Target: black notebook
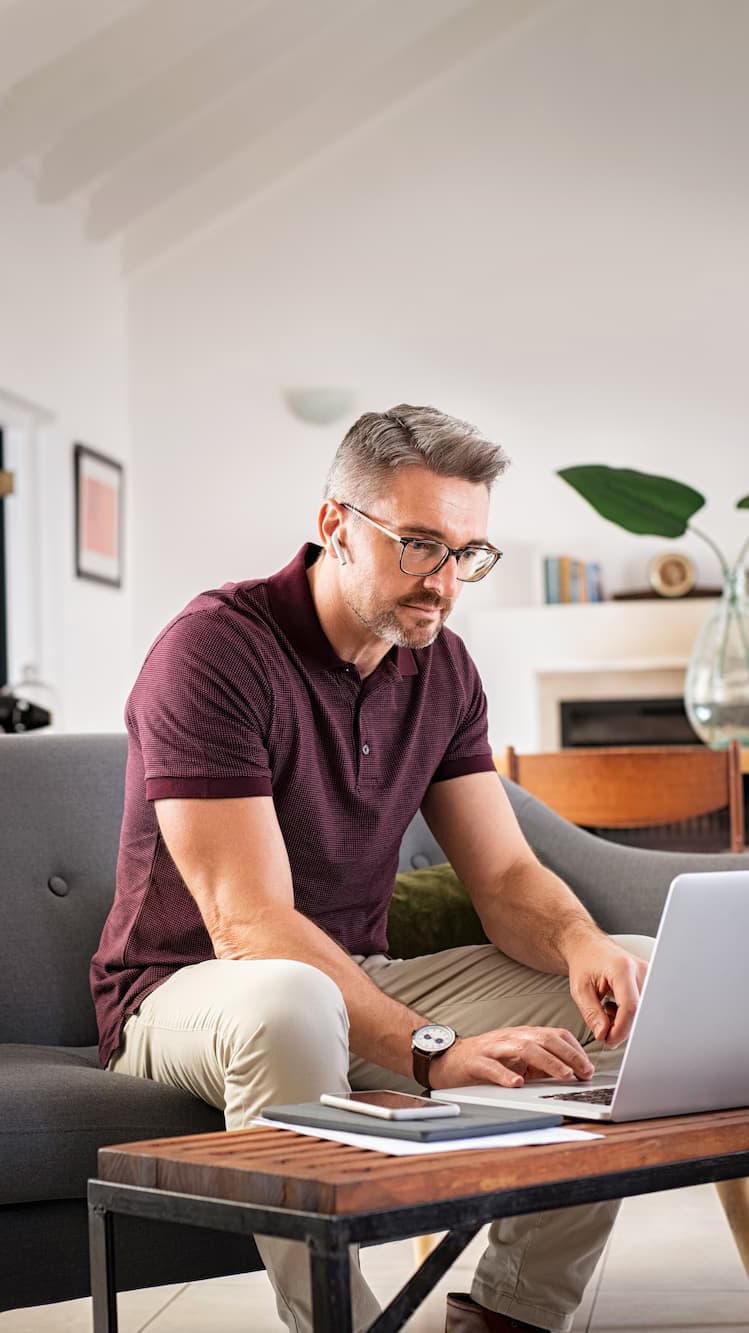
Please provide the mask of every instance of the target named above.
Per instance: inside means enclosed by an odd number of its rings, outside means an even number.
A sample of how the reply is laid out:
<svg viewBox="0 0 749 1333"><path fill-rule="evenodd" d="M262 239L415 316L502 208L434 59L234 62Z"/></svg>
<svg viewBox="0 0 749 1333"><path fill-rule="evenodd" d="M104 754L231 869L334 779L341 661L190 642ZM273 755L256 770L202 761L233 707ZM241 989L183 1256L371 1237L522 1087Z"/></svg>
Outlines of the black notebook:
<svg viewBox="0 0 749 1333"><path fill-rule="evenodd" d="M282 1121L314 1128L357 1133L380 1137L389 1137L425 1143L547 1128L561 1125L561 1114L464 1104L459 1115L431 1120L389 1120L313 1103L265 1107L262 1113L264 1119Z"/></svg>

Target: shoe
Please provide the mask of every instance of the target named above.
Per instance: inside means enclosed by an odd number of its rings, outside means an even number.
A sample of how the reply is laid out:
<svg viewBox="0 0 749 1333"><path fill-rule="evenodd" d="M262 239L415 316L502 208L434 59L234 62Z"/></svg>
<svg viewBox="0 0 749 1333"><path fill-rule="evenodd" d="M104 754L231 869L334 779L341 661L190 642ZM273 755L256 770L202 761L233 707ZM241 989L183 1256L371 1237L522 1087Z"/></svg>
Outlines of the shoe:
<svg viewBox="0 0 749 1333"><path fill-rule="evenodd" d="M445 1333L549 1333L537 1326L531 1325L494 1311L489 1310L475 1302L467 1293L448 1293Z"/></svg>

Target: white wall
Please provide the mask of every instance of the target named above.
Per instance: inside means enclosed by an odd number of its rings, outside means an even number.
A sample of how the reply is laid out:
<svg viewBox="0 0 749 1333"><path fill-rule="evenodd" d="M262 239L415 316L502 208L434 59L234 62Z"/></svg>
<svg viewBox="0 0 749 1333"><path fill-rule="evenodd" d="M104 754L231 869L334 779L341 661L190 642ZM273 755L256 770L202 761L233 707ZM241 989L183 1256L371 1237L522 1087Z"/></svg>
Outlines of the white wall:
<svg viewBox="0 0 749 1333"><path fill-rule="evenodd" d="M515 465L497 490L491 536L513 552L529 541L546 551L604 560L607 590L645 584L647 560L666 543L625 534L598 517L553 474L557 467L588 460L673 474L704 490L710 501L703 524L735 554L748 521L730 508L749 488L747 457L749 302L746 159L747 93L744 64L749 7L727 0L601 4L585 0L558 6L324 156L225 222L133 280L131 308L132 396L137 522L134 625L135 659L168 616L200 587L271 571L312 534L321 481L341 431L301 426L281 406L283 384L328 383L356 386L359 410L426 400L475 421L503 441ZM509 570L464 597L514 601ZM708 583L718 571L709 550L691 537L683 543Z"/></svg>
<svg viewBox="0 0 749 1333"><path fill-rule="evenodd" d="M47 423L37 436L38 594L42 611L40 668L57 695L57 724L68 730L105 730L122 728L122 707L130 678L131 606L130 579L121 591L74 578L73 442L80 441L128 463L127 341L126 290L119 273L118 256L111 250L85 244L80 219L73 209L41 209L35 202L31 183L19 172L7 172L0 177L0 420L34 418L2 398L2 390L45 410ZM20 502L14 496L5 502L8 507ZM11 662L11 676L21 663Z"/></svg>

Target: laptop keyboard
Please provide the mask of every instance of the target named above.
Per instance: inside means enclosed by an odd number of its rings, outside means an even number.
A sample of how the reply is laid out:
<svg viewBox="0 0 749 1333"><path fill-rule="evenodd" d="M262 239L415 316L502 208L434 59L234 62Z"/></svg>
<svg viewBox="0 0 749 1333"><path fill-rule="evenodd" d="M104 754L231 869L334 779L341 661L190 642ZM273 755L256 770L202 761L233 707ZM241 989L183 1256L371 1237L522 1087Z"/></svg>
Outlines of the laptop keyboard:
<svg viewBox="0 0 749 1333"><path fill-rule="evenodd" d="M607 1087L577 1092L568 1092L544 1095L543 1099L571 1101L604 1105L611 1105L615 1086Z"/></svg>

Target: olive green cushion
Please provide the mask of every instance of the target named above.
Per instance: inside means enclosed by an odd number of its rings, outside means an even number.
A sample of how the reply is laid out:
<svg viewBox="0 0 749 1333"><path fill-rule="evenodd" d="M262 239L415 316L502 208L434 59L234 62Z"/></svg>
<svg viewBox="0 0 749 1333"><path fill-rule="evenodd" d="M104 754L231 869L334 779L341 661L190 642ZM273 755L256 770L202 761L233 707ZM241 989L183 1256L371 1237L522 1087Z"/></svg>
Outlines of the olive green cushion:
<svg viewBox="0 0 749 1333"><path fill-rule="evenodd" d="M388 927L389 953L394 958L411 958L455 947L488 942L481 923L464 887L449 864L440 864L401 873L397 876L389 913Z"/></svg>

